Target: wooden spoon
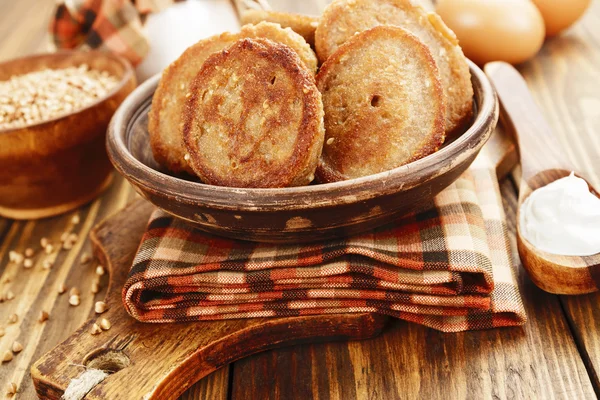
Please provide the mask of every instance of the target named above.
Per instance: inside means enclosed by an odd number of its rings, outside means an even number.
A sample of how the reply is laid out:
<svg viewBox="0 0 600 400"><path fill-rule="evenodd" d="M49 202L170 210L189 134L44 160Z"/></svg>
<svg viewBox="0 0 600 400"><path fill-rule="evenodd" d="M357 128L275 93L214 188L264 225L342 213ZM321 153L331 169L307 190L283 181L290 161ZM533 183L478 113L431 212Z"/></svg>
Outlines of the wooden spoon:
<svg viewBox="0 0 600 400"><path fill-rule="evenodd" d="M515 68L505 62L493 62L486 65L484 69L496 89L501 105L501 119L508 130L512 130L518 143L522 170L518 203L519 207L533 191L554 181L569 175L574 169L572 165L564 156L556 139L532 97L523 78ZM597 291L600 285L600 254L585 257L556 255L537 249L521 235L519 224L517 224L517 244L520 257L533 282L543 290L557 294L583 294ZM591 191L597 195L597 191L591 187ZM583 178L577 171L576 175Z"/></svg>

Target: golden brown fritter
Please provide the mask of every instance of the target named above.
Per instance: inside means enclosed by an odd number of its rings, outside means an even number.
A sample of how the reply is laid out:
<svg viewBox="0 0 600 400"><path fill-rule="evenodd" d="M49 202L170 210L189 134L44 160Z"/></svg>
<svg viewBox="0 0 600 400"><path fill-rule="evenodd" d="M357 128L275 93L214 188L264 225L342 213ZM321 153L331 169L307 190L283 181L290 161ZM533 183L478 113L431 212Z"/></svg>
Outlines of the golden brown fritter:
<svg viewBox="0 0 600 400"><path fill-rule="evenodd" d="M267 38L285 45L296 51L307 68L314 74L317 68L317 60L313 51L301 36L289 29L283 29L279 25L265 22L255 25L245 25L238 34L225 33L202 40L190 47L175 61L164 70L159 84L153 98L148 127L151 145L155 159L160 164L173 172L186 172L193 175L193 171L184 158L185 154L182 137L182 118L186 96L189 91L189 86L201 68L204 62L209 56L226 48L241 38L246 37L254 38L259 37Z"/></svg>
<svg viewBox="0 0 600 400"><path fill-rule="evenodd" d="M418 38L404 29L392 26L379 26L357 34L346 41L322 66L317 76L317 85L323 96L326 135L325 143L317 173L318 180L322 182L339 181L373 174L389 170L423 157L436 151L444 140L444 121L445 103L438 70L430 51Z"/></svg>
<svg viewBox="0 0 600 400"><path fill-rule="evenodd" d="M250 9L243 12L241 16L241 20L242 24L257 24L260 22L265 21L279 24L284 28L290 28L297 33L304 37L307 43L314 47L315 30L318 24L318 18L313 16L268 10L260 10Z"/></svg>
<svg viewBox="0 0 600 400"><path fill-rule="evenodd" d="M395 25L406 29L415 35L429 47L439 69L446 100L446 133L452 134L463 129L472 118L473 94L468 65L455 35L443 22L437 14L426 12L423 8L416 6L409 0L334 0L324 11L316 31L315 38L317 53L320 60L325 61L343 43L356 33L380 25Z"/></svg>
<svg viewBox="0 0 600 400"><path fill-rule="evenodd" d="M306 185L312 181L322 148L324 135L323 118L323 105L312 74L305 68L297 54L285 46L266 39L251 39L245 38L238 41L226 50L212 55L206 60L191 86L186 108L183 135L192 168L203 181L209 184L234 187L281 187Z"/></svg>
<svg viewBox="0 0 600 400"><path fill-rule="evenodd" d="M185 103L185 97L189 90L189 85L193 80L208 56L235 42L237 36L228 32L200 41L186 50L181 56L163 71L161 79L153 97L149 118L148 129L150 138L150 142L154 157L158 163L174 173L184 172L194 174L192 169L184 158L185 154L181 133L183 125L182 117Z"/></svg>

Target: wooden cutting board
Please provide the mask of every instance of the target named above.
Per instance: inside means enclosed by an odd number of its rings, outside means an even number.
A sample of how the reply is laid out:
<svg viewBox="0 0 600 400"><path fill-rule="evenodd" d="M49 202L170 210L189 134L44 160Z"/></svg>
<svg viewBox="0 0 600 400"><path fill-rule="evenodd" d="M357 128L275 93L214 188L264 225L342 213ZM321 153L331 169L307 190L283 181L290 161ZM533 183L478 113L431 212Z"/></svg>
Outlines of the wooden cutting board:
<svg viewBox="0 0 600 400"><path fill-rule="evenodd" d="M329 340L363 339L375 336L382 330L388 318L374 314L336 315L163 324L140 323L127 314L121 302L121 291L153 206L140 199L95 228L90 235L95 255L111 274L106 302L110 309L99 317L109 319L112 325L111 329L98 335L90 335L91 327L98 318L90 319L69 338L35 363L31 372L38 395L44 398L59 399L71 380L81 375L85 370L84 366L114 370L113 374L97 385L87 394L86 399L175 399L200 378L235 360L263 350L310 341Z"/></svg>
<svg viewBox="0 0 600 400"><path fill-rule="evenodd" d="M96 257L107 267L110 277L107 297L108 311L89 320L69 338L38 360L32 368L31 373L37 393L43 399L60 399L72 380L82 376L87 368L110 370L111 374L99 383L85 382L81 397L70 397L92 399L175 399L198 380L230 362L264 350L301 343L331 340L354 340L374 337L383 329L388 317L370 313L220 321L167 324L139 323L127 314L121 303L121 292L134 256L152 210L151 203L139 200L97 226L90 235ZM476 161L479 165L496 169L498 177L504 177L516 162L516 152L513 144L501 130L497 130ZM90 335L91 327L100 318L107 318L112 324L111 329L98 335Z"/></svg>

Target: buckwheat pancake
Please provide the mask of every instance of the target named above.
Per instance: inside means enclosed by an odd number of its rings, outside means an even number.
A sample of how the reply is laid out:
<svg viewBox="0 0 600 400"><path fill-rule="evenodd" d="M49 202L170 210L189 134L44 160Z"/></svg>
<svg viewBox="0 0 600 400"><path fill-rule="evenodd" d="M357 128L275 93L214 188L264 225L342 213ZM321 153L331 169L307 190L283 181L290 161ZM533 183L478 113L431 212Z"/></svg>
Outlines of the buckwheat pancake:
<svg viewBox="0 0 600 400"><path fill-rule="evenodd" d="M314 46L315 31L318 24L318 18L313 16L268 10L262 10L251 9L244 11L241 15L241 20L242 24L257 24L264 21L280 24L283 28L290 28L304 38L309 45Z"/></svg>
<svg viewBox="0 0 600 400"><path fill-rule="evenodd" d="M266 39L251 39L245 38L238 41L227 49L212 55L207 59L191 85L185 112L183 136L192 169L204 182L214 185L236 187L282 187L306 185L312 181L322 148L324 136L322 100L313 76L304 66L297 54L288 47Z"/></svg>
<svg viewBox="0 0 600 400"><path fill-rule="evenodd" d="M276 24L264 22L255 25L247 25L242 27L240 33L225 33L201 40L189 48L175 61L165 69L153 98L148 127L153 154L157 162L174 173L184 172L195 174L185 159L185 151L182 138L183 111L189 86L201 68L204 62L209 56L230 46L239 39L245 37L255 38L262 37L284 44L297 52L304 65L314 74L317 68L317 60L313 51L300 35L289 29L284 29Z"/></svg>
<svg viewBox="0 0 600 400"><path fill-rule="evenodd" d="M378 26L355 35L339 47L322 66L317 76L317 85L322 94L325 114L325 143L316 176L320 182L339 181L374 174L392 169L435 152L444 141L444 123L445 101L437 67L429 49L416 36L401 28L392 26Z"/></svg>
<svg viewBox="0 0 600 400"><path fill-rule="evenodd" d="M338 47L356 33L380 25L395 25L406 29L415 35L429 47L439 69L447 104L445 125L447 134L451 135L462 130L472 117L473 93L468 65L455 35L443 22L437 14L429 13L409 0L334 0L324 11L315 34L315 43L318 57L323 62L335 52Z"/></svg>

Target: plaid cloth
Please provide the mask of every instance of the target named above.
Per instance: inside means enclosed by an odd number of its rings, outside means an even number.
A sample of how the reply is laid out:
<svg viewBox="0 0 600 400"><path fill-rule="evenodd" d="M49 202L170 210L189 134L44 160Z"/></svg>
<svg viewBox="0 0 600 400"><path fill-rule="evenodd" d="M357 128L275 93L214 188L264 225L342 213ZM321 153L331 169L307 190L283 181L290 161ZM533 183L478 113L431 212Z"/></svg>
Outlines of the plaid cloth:
<svg viewBox="0 0 600 400"><path fill-rule="evenodd" d="M472 168L437 196L428 211L410 215L367 234L318 244L280 245L237 241L215 236L196 230L161 211L153 213L122 293L126 309L136 319L146 322L168 322L360 312L376 312L418 323L443 331L458 331L520 325L527 321L512 269L511 256L498 184L492 169Z"/></svg>
<svg viewBox="0 0 600 400"><path fill-rule="evenodd" d="M58 3L49 28L53 44L58 49L90 48L95 49L105 49L125 57L134 65L140 63L149 51L149 45L142 29L142 16L146 13L158 11L158 8L166 7L171 1L145 0L138 0L135 5L129 0L66 0Z"/></svg>

